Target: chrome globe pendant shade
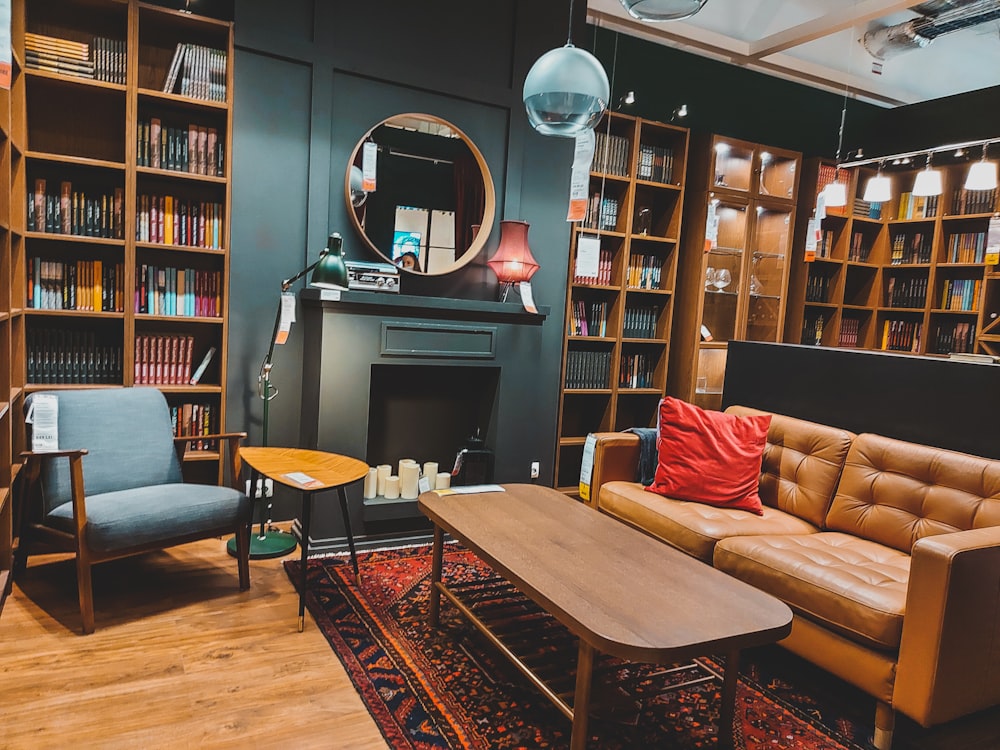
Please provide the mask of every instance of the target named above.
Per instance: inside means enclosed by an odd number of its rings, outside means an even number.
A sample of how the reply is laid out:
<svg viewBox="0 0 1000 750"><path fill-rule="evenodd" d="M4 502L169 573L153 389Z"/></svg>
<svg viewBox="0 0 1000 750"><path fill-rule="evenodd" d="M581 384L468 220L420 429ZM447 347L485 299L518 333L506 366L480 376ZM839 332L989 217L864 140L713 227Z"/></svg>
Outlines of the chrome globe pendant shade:
<svg viewBox="0 0 1000 750"><path fill-rule="evenodd" d="M572 138L597 125L607 107L610 97L610 84L606 73L599 60L587 51L574 47L568 34L566 45L546 52L533 65L526 76L523 89L523 99L529 121L533 128L542 135ZM570 28L572 23L572 0L570 4Z"/></svg>
<svg viewBox="0 0 1000 750"><path fill-rule="evenodd" d="M631 16L639 20L654 21L662 21L679 20L692 16L701 10L708 0L619 0L623 6Z"/></svg>

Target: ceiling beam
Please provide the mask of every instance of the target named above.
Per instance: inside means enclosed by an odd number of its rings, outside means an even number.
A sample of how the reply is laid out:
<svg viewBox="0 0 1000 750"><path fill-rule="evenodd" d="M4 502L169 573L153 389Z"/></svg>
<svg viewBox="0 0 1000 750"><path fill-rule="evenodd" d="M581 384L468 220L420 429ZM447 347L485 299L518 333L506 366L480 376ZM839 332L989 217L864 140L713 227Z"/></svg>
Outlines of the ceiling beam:
<svg viewBox="0 0 1000 750"><path fill-rule="evenodd" d="M792 48L887 15L907 9L916 4L914 0L862 0L848 7L784 30L758 40L749 43L749 57L759 59Z"/></svg>

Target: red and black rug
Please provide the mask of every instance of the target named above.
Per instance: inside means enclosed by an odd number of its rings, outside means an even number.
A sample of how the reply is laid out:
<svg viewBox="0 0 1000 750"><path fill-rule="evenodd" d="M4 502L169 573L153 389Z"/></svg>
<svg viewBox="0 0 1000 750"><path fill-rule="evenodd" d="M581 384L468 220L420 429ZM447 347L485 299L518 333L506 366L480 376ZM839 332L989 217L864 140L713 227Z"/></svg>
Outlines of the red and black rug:
<svg viewBox="0 0 1000 750"><path fill-rule="evenodd" d="M361 576L360 592L347 561L339 556L309 560L306 603L391 747L420 749L455 748L559 748L568 746L571 723L442 597L441 628L430 628L427 615L430 568L430 546L359 553ZM846 686L832 683L828 675L775 646L744 653L734 725L735 747L745 749L860 750L866 746L875 704L860 693L836 697ZM721 672L723 661L708 655L690 666L670 671L662 665L632 664L604 658L595 672L595 707L589 723L590 747L614 750L622 748L715 748L721 681L712 675ZM451 544L445 554L445 581L462 583L463 597L474 607L487 611L522 658L535 664L558 693L563 685L571 695L576 645L569 633L463 548ZM285 561L286 572L297 585L299 562ZM694 684L670 690L682 682Z"/></svg>

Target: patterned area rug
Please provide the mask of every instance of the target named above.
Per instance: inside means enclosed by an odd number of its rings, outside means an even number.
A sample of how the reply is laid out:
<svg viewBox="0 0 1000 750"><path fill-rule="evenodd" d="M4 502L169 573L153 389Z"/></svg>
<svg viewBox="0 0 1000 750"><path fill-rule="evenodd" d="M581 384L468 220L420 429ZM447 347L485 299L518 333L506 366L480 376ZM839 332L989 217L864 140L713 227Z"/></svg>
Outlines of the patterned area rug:
<svg viewBox="0 0 1000 750"><path fill-rule="evenodd" d="M307 602L309 611L339 657L389 745L394 748L432 749L443 748L567 748L571 723L442 597L441 629L430 628L427 615L430 568L430 546L360 552L361 585L356 585L349 565L341 556L309 560ZM709 655L687 666L635 664L602 657L596 668L588 747L614 750L626 748L715 748L723 660ZM848 687L830 684L829 676L776 646L744 652L734 723L734 746L740 749L863 750L874 713L874 702L855 692L829 708L830 698ZM570 634L465 549L451 543L445 553L444 578L450 585L460 582L464 601L504 629L504 639L521 657L536 665L555 692L572 694L576 644ZM298 581L299 561L287 560L284 567L295 585Z"/></svg>

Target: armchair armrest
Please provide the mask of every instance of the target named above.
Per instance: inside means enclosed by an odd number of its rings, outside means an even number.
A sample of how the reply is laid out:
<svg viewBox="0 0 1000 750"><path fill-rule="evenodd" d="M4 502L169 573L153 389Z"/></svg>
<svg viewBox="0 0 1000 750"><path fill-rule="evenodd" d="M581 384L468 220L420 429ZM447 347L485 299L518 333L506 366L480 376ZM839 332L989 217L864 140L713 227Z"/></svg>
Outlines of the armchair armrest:
<svg viewBox="0 0 1000 750"><path fill-rule="evenodd" d="M51 451L24 451L20 455L24 462L27 487L29 491L38 479L43 459L64 457L69 459L74 524L79 537L86 525L85 486L84 488L82 458L89 453L87 449L64 449Z"/></svg>
<svg viewBox="0 0 1000 750"><path fill-rule="evenodd" d="M640 453L640 439L635 433L615 432L592 433L596 439L589 495L586 499L587 503L596 508L598 504L600 488L603 484L612 481L634 481Z"/></svg>
<svg viewBox="0 0 1000 750"><path fill-rule="evenodd" d="M931 726L1000 703L1000 656L995 647L1000 638L1000 527L990 527L924 537L913 548L899 658L894 687L893 706L925 726Z"/></svg>
<svg viewBox="0 0 1000 750"><path fill-rule="evenodd" d="M232 489L240 490L240 476L242 461L239 450L241 442L248 436L245 432L234 432L232 433L220 433L201 435L174 437L174 444L179 460L183 460L188 443L197 440L216 440L226 443L225 459L229 473Z"/></svg>

